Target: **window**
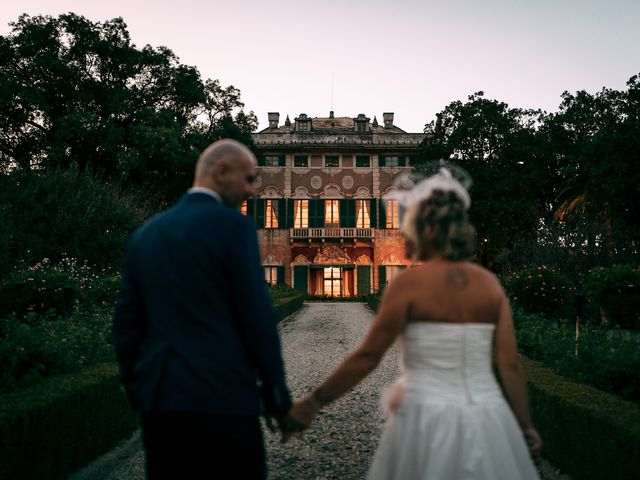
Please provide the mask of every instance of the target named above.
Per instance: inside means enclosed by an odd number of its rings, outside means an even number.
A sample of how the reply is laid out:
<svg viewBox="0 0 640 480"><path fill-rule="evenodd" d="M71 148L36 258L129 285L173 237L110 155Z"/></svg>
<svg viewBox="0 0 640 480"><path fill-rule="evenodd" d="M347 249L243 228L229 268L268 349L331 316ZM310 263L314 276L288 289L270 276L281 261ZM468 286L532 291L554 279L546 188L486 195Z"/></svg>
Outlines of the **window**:
<svg viewBox="0 0 640 480"><path fill-rule="evenodd" d="M386 228L389 229L395 228L399 228L399 219L398 200L386 200Z"/></svg>
<svg viewBox="0 0 640 480"><path fill-rule="evenodd" d="M357 123L356 121L356 131L359 132L366 132L367 130L367 122L358 121Z"/></svg>
<svg viewBox="0 0 640 480"><path fill-rule="evenodd" d="M265 211L265 228L269 228L278 229L278 200L266 200Z"/></svg>
<svg viewBox="0 0 640 480"><path fill-rule="evenodd" d="M325 166L326 168L339 167L339 156L335 155L336 156L325 156Z"/></svg>
<svg viewBox="0 0 640 480"><path fill-rule="evenodd" d="M357 155L356 158L356 167L365 168L371 167L370 166L370 156L366 155Z"/></svg>
<svg viewBox="0 0 640 480"><path fill-rule="evenodd" d="M306 155L295 155L294 158L294 167L308 167L308 156Z"/></svg>
<svg viewBox="0 0 640 480"><path fill-rule="evenodd" d="M341 296L342 285L341 272L341 268L337 267L329 267L323 269L323 294L331 296Z"/></svg>
<svg viewBox="0 0 640 480"><path fill-rule="evenodd" d="M268 155L264 157L265 166L279 166L280 164L280 157L276 155Z"/></svg>
<svg viewBox="0 0 640 480"><path fill-rule="evenodd" d="M299 121L297 124L297 130L300 131L309 131L309 126L310 122L306 121Z"/></svg>
<svg viewBox="0 0 640 480"><path fill-rule="evenodd" d="M390 167L396 167L400 166L399 156L386 156L385 159L385 166Z"/></svg>
<svg viewBox="0 0 640 480"><path fill-rule="evenodd" d="M325 200L325 227L339 227L339 200Z"/></svg>
<svg viewBox="0 0 640 480"><path fill-rule="evenodd" d="M387 284L391 281L401 272L404 267L402 266L396 265L392 265L390 266L386 266L386 282Z"/></svg>
<svg viewBox="0 0 640 480"><path fill-rule="evenodd" d="M247 200L244 200L241 205L241 206L240 210L242 214L246 216L247 214Z"/></svg>
<svg viewBox="0 0 640 480"><path fill-rule="evenodd" d="M264 267L265 275L265 280L267 284L272 285L276 285L277 283L278 276L277 271L278 267L274 266L266 266Z"/></svg>
<svg viewBox="0 0 640 480"><path fill-rule="evenodd" d="M309 200L294 200L294 228L308 228L308 210Z"/></svg>
<svg viewBox="0 0 640 480"><path fill-rule="evenodd" d="M370 228L369 200L356 200L356 228Z"/></svg>

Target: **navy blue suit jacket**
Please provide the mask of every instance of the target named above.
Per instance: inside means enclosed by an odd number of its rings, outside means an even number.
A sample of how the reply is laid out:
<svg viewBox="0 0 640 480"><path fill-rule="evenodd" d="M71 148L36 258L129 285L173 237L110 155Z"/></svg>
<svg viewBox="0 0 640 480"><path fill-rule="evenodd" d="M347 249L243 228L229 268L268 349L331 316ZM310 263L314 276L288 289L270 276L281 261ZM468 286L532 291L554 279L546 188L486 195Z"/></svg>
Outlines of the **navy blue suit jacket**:
<svg viewBox="0 0 640 480"><path fill-rule="evenodd" d="M292 404L286 384L276 318L261 269L255 224L238 211L223 205L207 193L195 192L187 194L173 207L155 217L135 232L130 239L124 263L123 282L116 306L113 331L124 385L133 407L144 412L159 411L195 412L229 416L253 416L264 412L277 415L286 413Z"/></svg>

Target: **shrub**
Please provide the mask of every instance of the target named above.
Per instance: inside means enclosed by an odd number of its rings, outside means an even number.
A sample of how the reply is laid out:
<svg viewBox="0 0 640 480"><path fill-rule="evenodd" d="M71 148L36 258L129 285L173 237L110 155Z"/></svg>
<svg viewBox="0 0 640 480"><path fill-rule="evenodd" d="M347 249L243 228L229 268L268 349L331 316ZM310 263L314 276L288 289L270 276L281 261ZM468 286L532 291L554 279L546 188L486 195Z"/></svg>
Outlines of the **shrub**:
<svg viewBox="0 0 640 480"><path fill-rule="evenodd" d="M506 289L514 305L523 309L529 313L540 314L554 318L568 317L570 312L569 301L576 290L561 273L547 266L542 266L520 272L506 280Z"/></svg>
<svg viewBox="0 0 640 480"><path fill-rule="evenodd" d="M621 265L612 267L595 269L588 274L585 283L585 292L590 301L595 303L601 310L610 325L619 325L623 328L632 329L640 329L640 271L636 270L629 266Z"/></svg>

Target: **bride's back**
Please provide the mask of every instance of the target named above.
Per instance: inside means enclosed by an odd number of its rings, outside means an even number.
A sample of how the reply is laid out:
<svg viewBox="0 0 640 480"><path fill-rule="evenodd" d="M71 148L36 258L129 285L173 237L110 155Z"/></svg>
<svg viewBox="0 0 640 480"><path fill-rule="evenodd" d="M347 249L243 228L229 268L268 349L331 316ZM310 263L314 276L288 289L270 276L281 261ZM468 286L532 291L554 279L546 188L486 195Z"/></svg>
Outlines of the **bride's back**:
<svg viewBox="0 0 640 480"><path fill-rule="evenodd" d="M405 288L401 289L402 300L406 303L406 322L472 323L496 323L500 304L504 294L499 282L493 274L476 264L464 261L433 260L402 273L402 278L398 278Z"/></svg>

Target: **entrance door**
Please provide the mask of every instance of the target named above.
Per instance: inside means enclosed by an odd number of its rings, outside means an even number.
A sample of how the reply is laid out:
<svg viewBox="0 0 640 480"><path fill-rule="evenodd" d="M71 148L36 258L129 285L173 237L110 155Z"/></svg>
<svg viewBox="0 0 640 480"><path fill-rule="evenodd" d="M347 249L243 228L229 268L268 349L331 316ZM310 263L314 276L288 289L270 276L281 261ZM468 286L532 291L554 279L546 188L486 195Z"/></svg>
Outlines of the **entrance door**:
<svg viewBox="0 0 640 480"><path fill-rule="evenodd" d="M294 288L306 294L308 289L308 275L307 273L308 269L306 265L295 265L294 268Z"/></svg>
<svg viewBox="0 0 640 480"><path fill-rule="evenodd" d="M342 288L342 268L336 267L327 267L323 269L323 294L325 295L338 297L341 296Z"/></svg>
<svg viewBox="0 0 640 480"><path fill-rule="evenodd" d="M371 293L370 276L370 265L357 265L357 295L366 295Z"/></svg>

